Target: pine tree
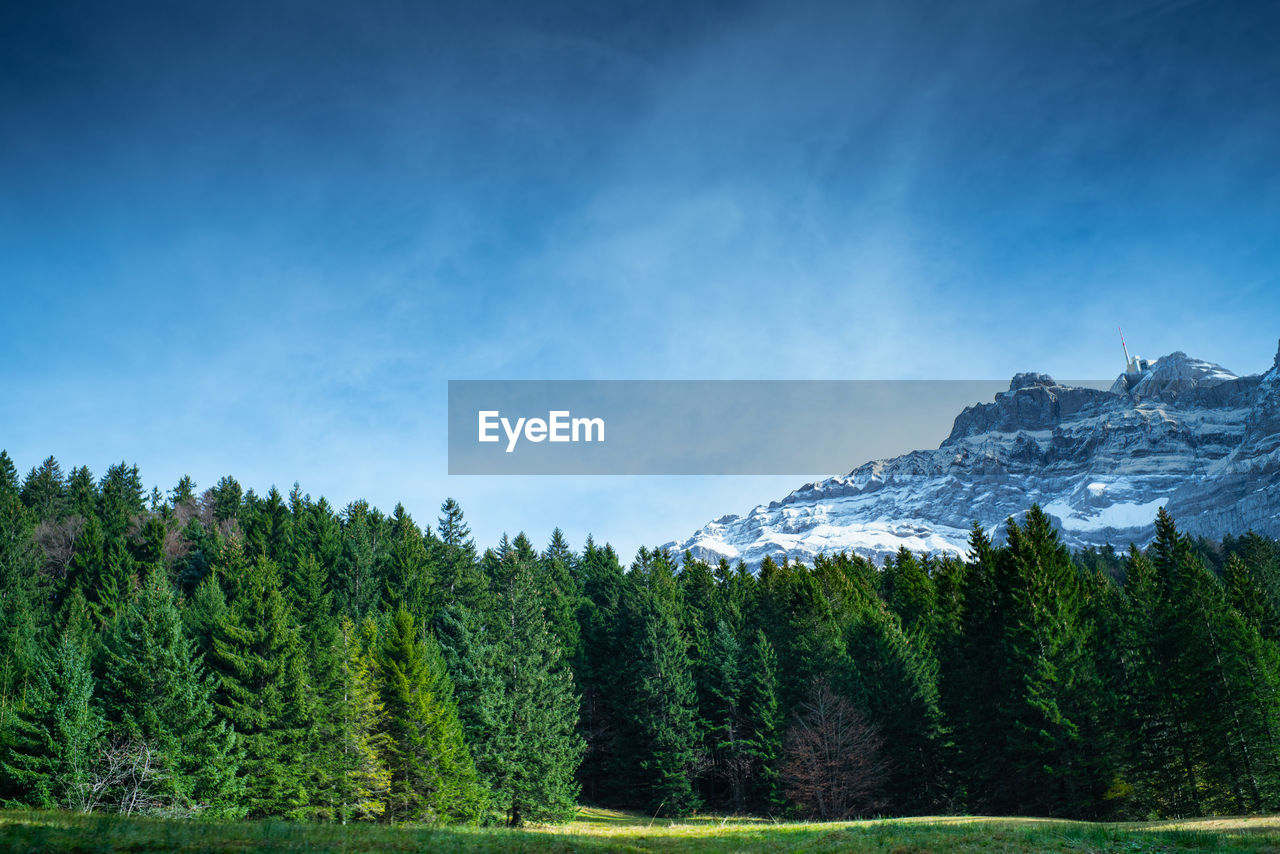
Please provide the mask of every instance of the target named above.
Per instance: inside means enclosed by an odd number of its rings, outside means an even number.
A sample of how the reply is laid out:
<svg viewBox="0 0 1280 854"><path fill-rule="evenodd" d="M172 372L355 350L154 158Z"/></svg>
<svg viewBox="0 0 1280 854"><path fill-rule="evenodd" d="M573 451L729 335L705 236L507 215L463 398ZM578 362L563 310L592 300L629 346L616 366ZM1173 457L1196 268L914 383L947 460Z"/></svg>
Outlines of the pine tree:
<svg viewBox="0 0 1280 854"><path fill-rule="evenodd" d="M698 724L696 691L688 655L688 643L681 630L678 595L672 565L666 552L649 552L642 548L629 576L626 599L627 619L635 633L634 660L627 669L631 679L630 723L635 739L637 779L645 779L642 790L645 808L655 814L687 815L700 805L692 783L697 762Z"/></svg>
<svg viewBox="0 0 1280 854"><path fill-rule="evenodd" d="M758 630L747 656L746 677L743 693L745 750L752 761L750 788L750 803L753 809L768 815L776 815L784 805L778 768L782 752L782 715L778 699L777 656L763 631Z"/></svg>
<svg viewBox="0 0 1280 854"><path fill-rule="evenodd" d="M211 573L202 580L181 613L187 635L191 638L199 655L206 659L211 657L218 628L227 613L227 601L217 576Z"/></svg>
<svg viewBox="0 0 1280 854"><path fill-rule="evenodd" d="M54 457L50 456L37 468L32 469L23 483L21 495L22 502L34 515L35 519L42 521L59 521L67 514L68 500L66 481L60 465Z"/></svg>
<svg viewBox="0 0 1280 854"><path fill-rule="evenodd" d="M7 604L4 634L0 641L0 767L4 764L11 748L18 739L19 715L25 708L42 659L36 622L32 609L21 601L16 607L12 601ZM0 774L0 803L20 797L21 792L15 791L4 774Z"/></svg>
<svg viewBox="0 0 1280 854"><path fill-rule="evenodd" d="M214 520L218 523L228 523L238 519L242 508L243 490L234 477L225 476L207 493L212 507Z"/></svg>
<svg viewBox="0 0 1280 854"><path fill-rule="evenodd" d="M94 806L94 766L98 759L103 723L93 704L94 683L87 652L74 637L64 632L37 672L28 700L18 713L14 728L14 741L3 761L3 772L8 781L6 788L17 792L19 802L42 808L61 808L86 811Z"/></svg>
<svg viewBox="0 0 1280 854"><path fill-rule="evenodd" d="M537 566L538 584L544 596L545 604L545 618L565 661L573 662L578 655L581 641L577 613L582 593L576 574L575 558L561 530L557 527L553 531L551 539Z"/></svg>
<svg viewBox="0 0 1280 854"><path fill-rule="evenodd" d="M502 695L497 729L488 736L493 746L489 752L497 761L489 777L498 808L505 812L509 825L518 826L525 820L561 822L572 817L580 789L575 776L585 745L577 731L579 699L558 639L544 616L544 593L537 585L536 567L526 560L518 566L507 589L498 593L499 623L495 626L501 645L499 677Z"/></svg>
<svg viewBox="0 0 1280 854"><path fill-rule="evenodd" d="M450 497L442 505L436 528L437 537L433 542L436 549L436 574L432 590L432 613L437 613L443 608L455 603L475 611L483 610L487 596L488 580L479 563L476 546L460 505Z"/></svg>
<svg viewBox="0 0 1280 854"><path fill-rule="evenodd" d="M905 632L897 616L889 612L878 599L869 598L861 602L845 627L847 671L842 680L843 694L868 715L868 721L884 740L881 752L888 766L878 778L890 809L899 814L918 814L934 810L942 799L940 747L944 733L940 706L938 663L926 629L918 627L911 636Z"/></svg>
<svg viewBox="0 0 1280 854"><path fill-rule="evenodd" d="M335 634L336 623L333 614L334 609L328 574L314 554L307 553L289 569L286 591L292 609L298 620L303 638L310 648L318 653L320 647L332 640Z"/></svg>
<svg viewBox="0 0 1280 854"><path fill-rule="evenodd" d="M436 630L444 660L452 682L464 738L476 769L478 781L486 792L486 812L497 807L502 814L486 817L508 821L507 806L500 804L494 792L509 779L510 762L506 752L508 746L502 736L508 731L512 717L513 698L507 688L505 659L510 649L509 639L500 633L501 623L496 620L496 608L482 614L458 604L446 608L436 616Z"/></svg>
<svg viewBox="0 0 1280 854"><path fill-rule="evenodd" d="M243 805L250 817L299 817L305 815L309 804L307 747L312 743L307 730L311 724L310 695L303 647L290 610L280 590L278 568L262 556L251 566L237 563L235 574L225 580L230 593L228 606L215 630L209 660L219 682L215 698L221 716L235 729L244 751L239 773L244 785Z"/></svg>
<svg viewBox="0 0 1280 854"><path fill-rule="evenodd" d="M329 777L333 817L341 821L377 821L386 817L391 785L391 774L386 765L388 743L384 705L379 695L374 658L377 634L375 625L368 619L360 630L345 616L338 625L332 659L335 665L332 682L333 690L321 693L324 757L323 773Z"/></svg>
<svg viewBox="0 0 1280 854"><path fill-rule="evenodd" d="M362 618L372 612L381 600L385 589L378 570L382 554L382 516L364 501L354 501L343 512L342 537L342 551L335 568L333 589L342 613L355 618Z"/></svg>
<svg viewBox="0 0 1280 854"><path fill-rule="evenodd" d="M727 791L718 800L728 803L736 813L742 812L746 805L746 786L750 771L751 761L742 705L743 683L743 656L739 642L724 620L718 620L710 640L704 668L708 701L705 712L707 727L707 742L715 778Z"/></svg>
<svg viewBox="0 0 1280 854"><path fill-rule="evenodd" d="M421 635L410 613L401 607L387 625L375 659L379 691L386 713L387 761L390 777L387 817L393 821L476 821L484 812L485 796L466 746L450 681L439 646L430 634Z"/></svg>
<svg viewBox="0 0 1280 854"><path fill-rule="evenodd" d="M806 698L814 683L829 679L840 670L845 657L840 619L834 608L837 604L820 583L818 576L799 565L780 567L766 594L780 610L781 624L769 633L780 659L781 700L785 708L791 708Z"/></svg>
<svg viewBox="0 0 1280 854"><path fill-rule="evenodd" d="M938 615L934 583L922 561L903 546L894 558L886 560L881 582L883 598L888 607L900 618L904 632L931 644L934 640Z"/></svg>
<svg viewBox="0 0 1280 854"><path fill-rule="evenodd" d="M433 590L435 586L433 561L428 550L428 541L401 504L397 504L391 520L390 542L387 549L382 599L384 609L391 611L404 606L419 623L427 624L434 615Z"/></svg>
<svg viewBox="0 0 1280 854"><path fill-rule="evenodd" d="M573 662L575 681L582 693L579 729L588 747L578 772L585 797L592 802L621 799L622 775L614 773L622 753L618 741L624 728L623 709L630 699L624 695L626 680L618 677L618 662L627 660L629 653L621 644L619 603L626 578L615 553L610 547L598 548L589 536L579 564L583 590L578 612L581 641L577 657Z"/></svg>
<svg viewBox="0 0 1280 854"><path fill-rule="evenodd" d="M68 509L70 514L86 519L95 515L98 502L98 489L92 474L87 467L82 466L73 469L67 479L67 493L69 505Z"/></svg>
<svg viewBox="0 0 1280 854"><path fill-rule="evenodd" d="M194 506L196 499L195 489L196 485L189 475L184 474L169 495L171 503L175 509L184 506Z"/></svg>
<svg viewBox="0 0 1280 854"><path fill-rule="evenodd" d="M135 518L145 511L145 490L137 467L122 462L110 467L99 483L97 515L102 524L105 539L109 542L124 538Z"/></svg>
<svg viewBox="0 0 1280 854"><path fill-rule="evenodd" d="M1180 805L1183 812L1249 811L1270 800L1275 780L1275 676L1257 633L1227 604L1225 591L1196 555L1192 542L1178 533L1171 517L1162 509L1157 516L1157 536L1152 548L1161 593L1155 655L1162 666L1165 700L1173 726L1182 780Z"/></svg>
<svg viewBox="0 0 1280 854"><path fill-rule="evenodd" d="M108 715L108 729L119 738L147 746L156 753L163 776L164 802L178 809L209 811L214 814L233 813L239 791L236 768L235 736L223 721L217 719L212 700L214 685L212 677L206 673L193 643L186 636L171 588L158 569L154 571L105 636L102 652L100 696Z"/></svg>
<svg viewBox="0 0 1280 854"><path fill-rule="evenodd" d="M0 761L13 737L17 711L21 708L28 685L39 664L41 653L38 643L38 627L44 620L41 591L38 582L39 558L32 540L33 518L20 499L16 470L6 452L0 451Z"/></svg>
<svg viewBox="0 0 1280 854"><path fill-rule="evenodd" d="M952 732L949 766L958 782L955 796L971 810L986 810L991 800L991 794L1001 773L999 751L991 750L991 745L1000 743L1005 734L998 714L1002 700L1012 690L1006 686L1007 671L999 666L1002 635L1002 616L1006 610L1007 590L996 584L996 553L984 530L975 523L971 532L968 566L960 587L960 611L955 644L942 649L942 704Z"/></svg>
<svg viewBox="0 0 1280 854"><path fill-rule="evenodd" d="M1002 599L1009 604L1003 616L1000 664L1007 669L1002 723L1006 728L1003 774L993 793L1002 810L1057 815L1081 815L1096 810L1111 776L1099 763L1107 758L1091 752L1088 745L1096 744L1098 685L1089 655L1091 627L1085 618L1083 590L1078 573L1044 513L1034 504L1021 526L1010 519L1007 546L998 556L996 583L1005 590Z"/></svg>
<svg viewBox="0 0 1280 854"><path fill-rule="evenodd" d="M68 566L67 589L79 589L90 606L95 617L100 624L105 623L117 614L129 597L134 586L134 562L123 536L107 537L96 516L91 516L86 522Z"/></svg>

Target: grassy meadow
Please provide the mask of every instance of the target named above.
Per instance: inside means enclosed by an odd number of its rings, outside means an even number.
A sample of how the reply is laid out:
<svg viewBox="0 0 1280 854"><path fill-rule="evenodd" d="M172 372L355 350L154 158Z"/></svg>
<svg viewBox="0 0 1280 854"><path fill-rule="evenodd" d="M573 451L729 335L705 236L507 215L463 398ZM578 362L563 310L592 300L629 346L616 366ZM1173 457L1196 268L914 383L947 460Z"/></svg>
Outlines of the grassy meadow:
<svg viewBox="0 0 1280 854"><path fill-rule="evenodd" d="M822 852L881 851L908 854L944 851L971 852L1267 852L1280 851L1280 817L1221 818L1163 822L1102 824L1025 818L933 817L828 823L774 822L717 817L659 820L618 811L583 808L575 821L565 826L510 829L308 825L272 821L215 823L25 811L0 811L0 850L8 852L260 852L418 852L422 851L523 852L617 851L622 852Z"/></svg>

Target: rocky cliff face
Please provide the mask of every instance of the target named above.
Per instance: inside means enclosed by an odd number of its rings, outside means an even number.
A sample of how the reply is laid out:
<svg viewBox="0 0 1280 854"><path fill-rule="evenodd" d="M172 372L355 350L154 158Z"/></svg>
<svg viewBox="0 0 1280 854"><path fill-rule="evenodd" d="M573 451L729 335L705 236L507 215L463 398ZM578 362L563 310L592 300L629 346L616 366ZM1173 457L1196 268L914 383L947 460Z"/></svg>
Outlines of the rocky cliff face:
<svg viewBox="0 0 1280 854"><path fill-rule="evenodd" d="M1146 544L1152 537L1155 511L1165 505L1185 530L1213 537L1250 530L1280 537L1280 352L1267 374L1240 377L1215 364L1176 352L1160 359L1138 374L1121 375L1109 391L1060 385L1046 374L1021 373L992 402L968 407L956 417L951 433L938 449L867 463L849 474L806 485L780 500L741 516L722 516L671 549L711 560L726 559L756 565L767 555L801 557L847 550L878 560L904 546L913 550L963 553L974 520L1000 537L1006 520L1038 502L1055 520L1069 546Z"/></svg>

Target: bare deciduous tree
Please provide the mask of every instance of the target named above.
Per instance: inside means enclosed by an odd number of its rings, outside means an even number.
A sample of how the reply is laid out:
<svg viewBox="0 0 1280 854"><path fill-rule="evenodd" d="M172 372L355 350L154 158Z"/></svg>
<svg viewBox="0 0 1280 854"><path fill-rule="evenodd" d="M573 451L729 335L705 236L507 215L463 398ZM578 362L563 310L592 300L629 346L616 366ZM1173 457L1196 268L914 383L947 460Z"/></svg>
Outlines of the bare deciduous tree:
<svg viewBox="0 0 1280 854"><path fill-rule="evenodd" d="M115 739L102 743L93 767L73 796L76 808L84 813L102 809L111 809L122 814L172 812L173 805L163 784L167 776L159 755L150 745L136 740Z"/></svg>
<svg viewBox="0 0 1280 854"><path fill-rule="evenodd" d="M877 806L876 795L883 785L887 772L881 753L883 742L875 728L848 700L836 692L824 681L817 681L809 699L798 707L784 741L784 757L780 770L787 795L809 816L825 820L840 819L872 812Z"/></svg>
<svg viewBox="0 0 1280 854"><path fill-rule="evenodd" d="M60 580L66 576L68 567L85 524L83 517L73 516L59 521L45 520L36 527L35 538L45 556L45 571L52 577Z"/></svg>

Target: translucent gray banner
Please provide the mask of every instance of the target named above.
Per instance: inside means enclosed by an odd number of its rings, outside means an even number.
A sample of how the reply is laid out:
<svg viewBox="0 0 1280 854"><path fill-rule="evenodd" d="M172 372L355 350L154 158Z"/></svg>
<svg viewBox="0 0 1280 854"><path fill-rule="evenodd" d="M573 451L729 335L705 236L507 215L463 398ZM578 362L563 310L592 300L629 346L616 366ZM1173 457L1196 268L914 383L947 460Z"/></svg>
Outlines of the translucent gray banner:
<svg viewBox="0 0 1280 854"><path fill-rule="evenodd" d="M448 458L450 475L672 475L828 475L847 472L864 462L937 446L946 438L957 415L967 406L987 402L1009 388L1009 380L815 381L544 381L453 380L448 385ZM1068 385L1107 388L1111 381L1064 381Z"/></svg>

